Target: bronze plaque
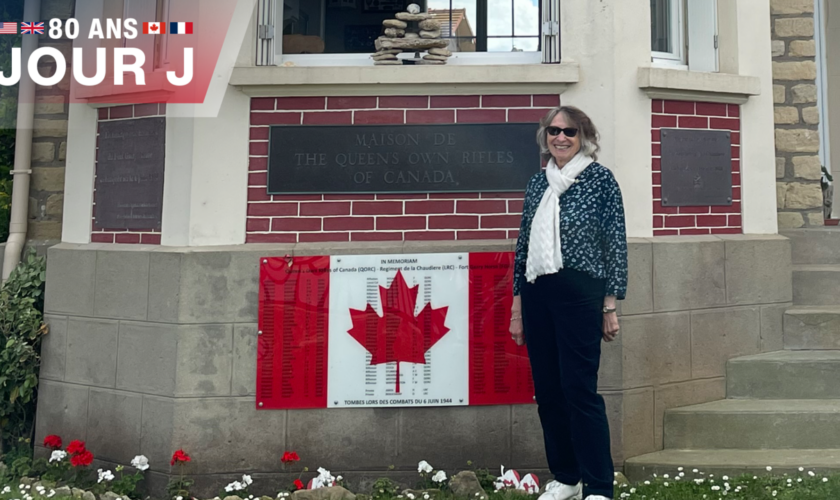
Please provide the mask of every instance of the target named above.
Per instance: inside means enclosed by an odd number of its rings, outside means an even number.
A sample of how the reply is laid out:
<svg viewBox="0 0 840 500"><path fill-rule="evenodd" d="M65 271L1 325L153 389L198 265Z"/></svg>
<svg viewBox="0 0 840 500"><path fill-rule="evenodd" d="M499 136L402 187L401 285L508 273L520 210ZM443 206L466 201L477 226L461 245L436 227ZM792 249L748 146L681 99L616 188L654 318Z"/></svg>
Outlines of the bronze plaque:
<svg viewBox="0 0 840 500"><path fill-rule="evenodd" d="M99 228L128 229L161 229L165 147L165 117L100 122L95 187L95 225Z"/></svg>
<svg viewBox="0 0 840 500"><path fill-rule="evenodd" d="M699 206L732 205L732 175L731 134L727 131L684 129L661 129L661 176L662 196L661 205L666 206Z"/></svg>
<svg viewBox="0 0 840 500"><path fill-rule="evenodd" d="M271 126L268 171L268 192L273 194L322 193L417 193L440 192L503 192L524 190L529 180L540 168L539 148L536 142L537 124L504 123L498 124L332 126Z"/></svg>

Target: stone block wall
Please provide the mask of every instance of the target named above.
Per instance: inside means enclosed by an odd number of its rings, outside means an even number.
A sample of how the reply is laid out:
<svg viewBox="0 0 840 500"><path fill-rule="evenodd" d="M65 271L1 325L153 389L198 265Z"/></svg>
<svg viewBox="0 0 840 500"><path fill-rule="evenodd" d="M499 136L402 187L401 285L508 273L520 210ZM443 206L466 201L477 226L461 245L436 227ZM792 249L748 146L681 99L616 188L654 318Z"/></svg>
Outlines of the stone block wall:
<svg viewBox="0 0 840 500"><path fill-rule="evenodd" d="M421 458L449 472L466 467L466 461L495 470L502 464L547 477L541 431L535 405L434 408L380 408L292 410L260 410L255 407L259 260L266 256L365 253L390 254L465 251L513 251L513 240L481 241L258 244L200 249L107 244L57 245L48 252L46 307L51 333L44 341L35 443L54 432L66 440L83 439L104 464L127 463L139 452L151 458L150 483L153 493L161 493L172 471L168 462L172 452L182 447L194 457L186 471L197 480L195 494L211 496L244 472L255 473L255 494L289 484L298 474L283 471L278 460L285 449L297 451L311 471L320 466L344 475L352 487L366 489L377 477L388 476L410 485L416 481L416 464ZM618 341L604 345L599 387L606 401L611 428L613 458L619 469L627 458L662 448L662 415L667 408L724 398L724 366L729 357L782 349L782 313L792 300L790 241L780 236L709 235L631 239L628 299L620 303L622 333Z"/></svg>
<svg viewBox="0 0 840 500"><path fill-rule="evenodd" d="M817 106L817 97L814 28L814 2L807 0L771 0L773 73L774 83L776 164L778 221L780 229L808 226L820 226L824 224L822 192L820 185L821 167L819 157L819 112Z"/></svg>

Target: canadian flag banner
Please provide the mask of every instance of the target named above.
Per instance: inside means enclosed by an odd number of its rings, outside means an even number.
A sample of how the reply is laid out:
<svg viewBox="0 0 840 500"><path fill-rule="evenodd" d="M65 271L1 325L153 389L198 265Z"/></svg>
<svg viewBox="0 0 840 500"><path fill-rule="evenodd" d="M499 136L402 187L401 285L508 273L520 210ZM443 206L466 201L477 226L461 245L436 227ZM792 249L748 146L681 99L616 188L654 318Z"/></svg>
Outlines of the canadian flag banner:
<svg viewBox="0 0 840 500"><path fill-rule="evenodd" d="M259 325L257 371L257 407L263 409L444 406L533 403L533 386L526 348L515 344L510 337L509 328L512 291L513 252L473 253L268 257L261 259L259 285Z"/></svg>
<svg viewBox="0 0 840 500"><path fill-rule="evenodd" d="M165 23L157 22L143 22L143 34L165 34Z"/></svg>

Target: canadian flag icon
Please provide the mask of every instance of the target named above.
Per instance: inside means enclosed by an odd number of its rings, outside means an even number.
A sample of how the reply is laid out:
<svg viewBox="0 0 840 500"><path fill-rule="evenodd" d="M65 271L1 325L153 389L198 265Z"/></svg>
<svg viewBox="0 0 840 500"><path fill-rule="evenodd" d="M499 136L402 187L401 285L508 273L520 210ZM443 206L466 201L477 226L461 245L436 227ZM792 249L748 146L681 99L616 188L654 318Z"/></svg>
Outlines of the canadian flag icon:
<svg viewBox="0 0 840 500"><path fill-rule="evenodd" d="M161 34L165 33L165 23L155 22L143 22L143 34Z"/></svg>

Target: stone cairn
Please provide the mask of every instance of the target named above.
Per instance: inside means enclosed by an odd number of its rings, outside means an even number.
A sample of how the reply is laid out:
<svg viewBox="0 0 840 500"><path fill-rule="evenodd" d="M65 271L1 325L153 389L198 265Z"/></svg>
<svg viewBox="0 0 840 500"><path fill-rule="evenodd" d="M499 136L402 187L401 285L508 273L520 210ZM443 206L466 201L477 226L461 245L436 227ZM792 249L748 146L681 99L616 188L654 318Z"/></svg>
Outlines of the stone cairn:
<svg viewBox="0 0 840 500"><path fill-rule="evenodd" d="M447 48L449 41L441 38L441 23L433 19L431 13L420 13L420 7L416 4L410 4L405 12L400 12L395 15L396 19L390 19L383 21L384 35L379 37L375 43L377 51L373 56L375 65L401 65L406 61L417 64L443 65L452 54ZM401 60L397 55L403 52L415 52L415 59ZM424 51L428 53L420 58L420 53Z"/></svg>

